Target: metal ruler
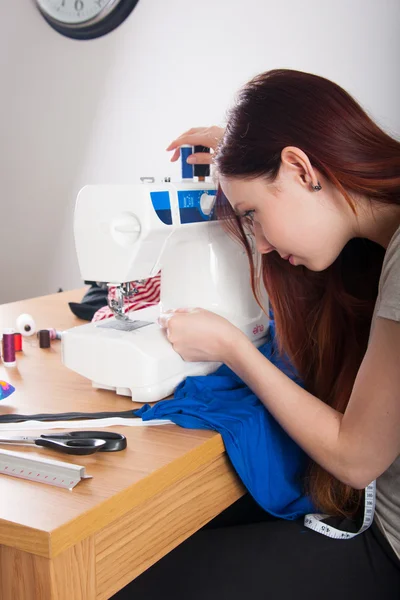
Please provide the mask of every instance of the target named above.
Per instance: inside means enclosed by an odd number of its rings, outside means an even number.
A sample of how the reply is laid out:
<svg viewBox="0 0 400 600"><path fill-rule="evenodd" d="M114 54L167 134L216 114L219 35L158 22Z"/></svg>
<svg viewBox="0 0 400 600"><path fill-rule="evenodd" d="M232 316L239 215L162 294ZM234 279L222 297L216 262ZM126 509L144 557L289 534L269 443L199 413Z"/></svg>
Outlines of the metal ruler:
<svg viewBox="0 0 400 600"><path fill-rule="evenodd" d="M0 450L0 474L6 475L68 489L75 487L82 479L91 478L91 476L86 474L85 467L70 463L39 457L27 457L24 453L5 450Z"/></svg>
<svg viewBox="0 0 400 600"><path fill-rule="evenodd" d="M323 520L329 518L329 515L319 514L311 514L305 515L304 524L306 527L326 536L337 539L350 539L360 534L370 527L373 521L375 509L376 495L376 482L374 481L365 488L364 510L363 523L359 530L355 533L351 532L342 531L323 522Z"/></svg>

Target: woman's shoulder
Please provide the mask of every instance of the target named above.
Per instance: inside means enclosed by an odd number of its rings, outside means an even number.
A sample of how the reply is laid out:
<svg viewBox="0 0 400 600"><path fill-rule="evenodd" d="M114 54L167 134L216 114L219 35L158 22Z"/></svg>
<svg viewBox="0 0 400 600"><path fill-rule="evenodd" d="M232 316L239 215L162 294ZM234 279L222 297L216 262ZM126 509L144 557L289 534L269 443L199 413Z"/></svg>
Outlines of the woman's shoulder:
<svg viewBox="0 0 400 600"><path fill-rule="evenodd" d="M399 226L390 241L386 251L381 274L381 280L390 276L392 270L395 269L400 270L400 226Z"/></svg>
<svg viewBox="0 0 400 600"><path fill-rule="evenodd" d="M394 249L400 250L400 225L395 232L389 243L387 250L387 254L389 252L393 252Z"/></svg>
<svg viewBox="0 0 400 600"><path fill-rule="evenodd" d="M400 226L391 239L386 251L379 284L379 293L378 300L377 315L389 319L400 321Z"/></svg>

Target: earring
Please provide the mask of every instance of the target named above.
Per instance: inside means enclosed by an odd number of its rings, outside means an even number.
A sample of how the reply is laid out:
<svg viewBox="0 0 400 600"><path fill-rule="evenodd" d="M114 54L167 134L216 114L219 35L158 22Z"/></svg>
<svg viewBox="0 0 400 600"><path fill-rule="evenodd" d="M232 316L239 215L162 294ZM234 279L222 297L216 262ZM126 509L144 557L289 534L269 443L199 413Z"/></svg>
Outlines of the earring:
<svg viewBox="0 0 400 600"><path fill-rule="evenodd" d="M311 187L313 191L318 191L322 189L322 187L319 181L318 180L317 185L313 185L311 182Z"/></svg>

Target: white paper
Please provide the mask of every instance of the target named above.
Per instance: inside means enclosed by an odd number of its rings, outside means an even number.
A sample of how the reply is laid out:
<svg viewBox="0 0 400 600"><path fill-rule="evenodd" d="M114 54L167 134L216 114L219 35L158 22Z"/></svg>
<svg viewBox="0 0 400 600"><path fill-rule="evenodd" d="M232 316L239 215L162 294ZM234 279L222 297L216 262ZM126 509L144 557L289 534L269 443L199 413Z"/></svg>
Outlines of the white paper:
<svg viewBox="0 0 400 600"><path fill-rule="evenodd" d="M114 426L153 426L173 424L172 420L156 419L149 421L144 421L140 418L130 418L114 417L112 418L94 419L63 421L34 421L34 420L17 423L0 423L0 431L18 431L39 429L42 430L56 429L60 428L65 429L69 429L102 428Z"/></svg>

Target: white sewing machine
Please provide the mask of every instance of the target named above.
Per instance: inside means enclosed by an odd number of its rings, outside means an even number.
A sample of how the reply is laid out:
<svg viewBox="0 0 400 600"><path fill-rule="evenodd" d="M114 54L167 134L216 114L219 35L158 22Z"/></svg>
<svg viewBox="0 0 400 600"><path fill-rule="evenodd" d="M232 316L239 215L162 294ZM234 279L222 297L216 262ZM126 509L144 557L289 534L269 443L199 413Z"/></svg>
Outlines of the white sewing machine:
<svg viewBox="0 0 400 600"><path fill-rule="evenodd" d="M215 370L220 363L186 363L173 349L157 322L161 312L182 307L201 307L222 315L236 325L258 346L265 340L269 320L254 299L251 291L248 259L242 247L229 237L219 222L210 220L216 192L212 184L190 180L177 183L145 183L134 185L101 185L84 187L79 193L76 204L74 226L76 247L81 273L84 280L108 282L118 286L118 301L111 304L116 317L107 320L76 327L62 333L62 359L66 366L91 380L94 387L113 390L138 402L153 402L172 394L177 385L189 375L205 375ZM161 268L161 298L159 305L124 314L123 297L135 293L129 282L155 276Z"/></svg>

